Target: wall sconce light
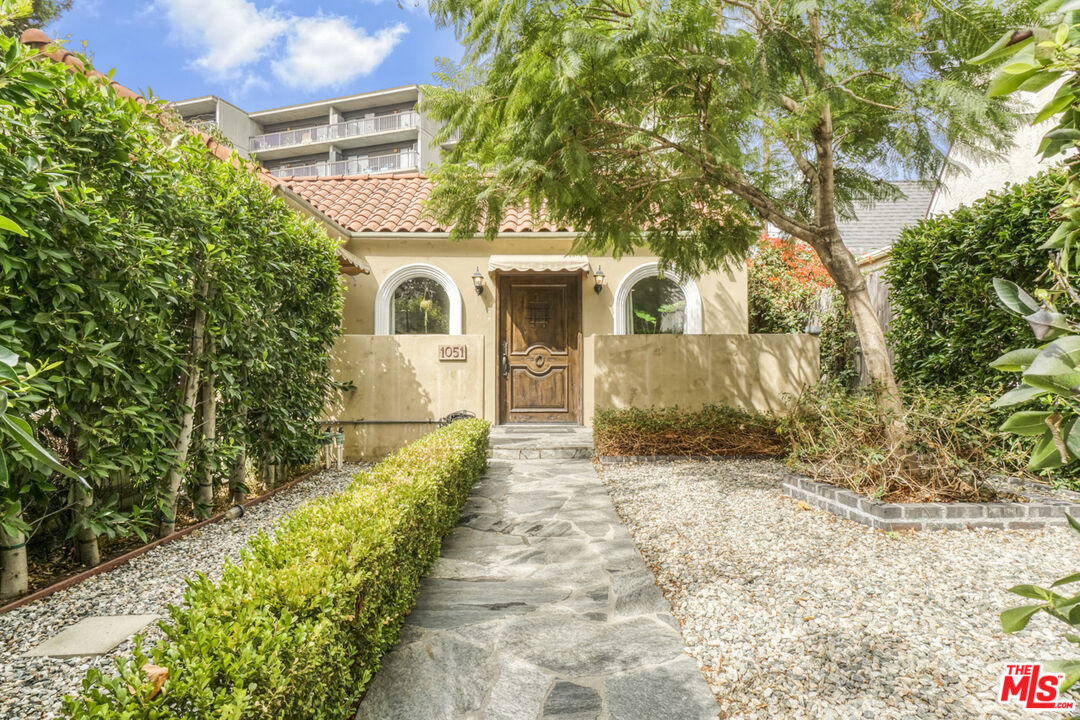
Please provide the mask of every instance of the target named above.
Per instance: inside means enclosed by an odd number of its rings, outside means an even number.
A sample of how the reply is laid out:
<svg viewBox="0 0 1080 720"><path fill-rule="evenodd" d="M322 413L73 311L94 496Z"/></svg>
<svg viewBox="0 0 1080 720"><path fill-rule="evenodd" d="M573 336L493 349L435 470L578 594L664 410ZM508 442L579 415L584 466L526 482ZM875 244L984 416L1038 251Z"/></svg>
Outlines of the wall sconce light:
<svg viewBox="0 0 1080 720"><path fill-rule="evenodd" d="M594 276L594 291L598 294L602 293L606 278L601 266L598 266Z"/></svg>
<svg viewBox="0 0 1080 720"><path fill-rule="evenodd" d="M483 284L483 275L480 273L478 265L472 277L472 278L477 295L481 295L484 289Z"/></svg>

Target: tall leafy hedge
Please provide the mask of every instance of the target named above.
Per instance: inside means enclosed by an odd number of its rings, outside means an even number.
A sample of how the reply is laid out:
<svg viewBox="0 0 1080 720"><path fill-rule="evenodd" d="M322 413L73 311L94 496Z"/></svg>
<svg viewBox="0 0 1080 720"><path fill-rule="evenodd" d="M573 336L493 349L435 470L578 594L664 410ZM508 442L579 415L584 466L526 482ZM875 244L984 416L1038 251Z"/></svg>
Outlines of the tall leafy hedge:
<svg viewBox="0 0 1080 720"><path fill-rule="evenodd" d="M1050 215L1061 199L1066 177L1062 171L1045 172L1024 183L1009 186L947 216L929 219L905 230L894 245L886 274L890 286L894 315L890 336L896 356L895 369L899 381L914 387L952 387L971 392L998 391L1012 379L990 367L990 363L1008 349L1028 343L1030 332L1025 322L1000 308L994 296L992 278L1001 277L1030 288L1048 268L1048 253L1038 249L1059 225Z"/></svg>
<svg viewBox="0 0 1080 720"><path fill-rule="evenodd" d="M108 85L27 49L11 37L0 36L0 212L22 229L0 229L0 344L25 358L60 362L47 378L56 392L38 404L36 430L96 488L120 479L140 485L150 497L162 497L161 510L168 521L170 475L192 486L197 463L216 479L223 479L230 461L244 452L264 464L299 464L314 456L317 446L316 419L331 385L328 351L340 331L341 291L333 241L313 222L297 215L239 162L222 162L176 121L160 122L164 107L120 98ZM16 452L11 482L0 484L0 523L10 531L68 502L64 487L53 493L46 472ZM185 385L194 373L217 380L208 396L217 401L217 433L199 439L196 411L185 399ZM184 426L196 428L193 453L185 453Z"/></svg>
<svg viewBox="0 0 1080 720"><path fill-rule="evenodd" d="M249 545L238 564L228 563L218 584L201 575L189 584L183 606L170 608L170 621L163 624L167 636L146 655L137 649L134 660L118 662L118 676L90 670L81 697L65 699L64 717L82 720L90 718L227 718L233 720L284 718L344 719L355 714L355 706L414 603L420 579L438 556L442 538L452 529L470 489L486 465L488 422L464 419L432 433L355 478L343 492L302 506L279 525L273 536L259 535ZM159 693L143 669L146 662L168 670L168 679Z"/></svg>

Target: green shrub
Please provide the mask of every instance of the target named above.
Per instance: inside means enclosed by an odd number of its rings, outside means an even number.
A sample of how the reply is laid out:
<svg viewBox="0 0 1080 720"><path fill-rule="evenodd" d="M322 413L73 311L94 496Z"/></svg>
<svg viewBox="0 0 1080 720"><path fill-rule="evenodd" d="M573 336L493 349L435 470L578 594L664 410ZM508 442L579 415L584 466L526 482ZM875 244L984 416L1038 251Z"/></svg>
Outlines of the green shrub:
<svg viewBox="0 0 1080 720"><path fill-rule="evenodd" d="M1045 172L1020 185L1013 185L945 216L926 220L904 231L893 247L886 277L891 286L890 298L895 312L889 336L896 356L895 369L897 379L905 385L927 388L952 387L977 392L999 392L1012 380L991 368L990 363L1007 349L1026 346L1030 336L1026 323L998 307L991 282L996 276L1030 288L1049 267L1049 253L1038 248L1060 225L1050 214L1060 202L1066 184L1063 171Z"/></svg>
<svg viewBox="0 0 1080 720"><path fill-rule="evenodd" d="M859 340L851 314L842 295L838 292L833 294L822 313L819 356L821 377L836 387L857 388L859 380L859 372L856 362L859 351Z"/></svg>
<svg viewBox="0 0 1080 720"><path fill-rule="evenodd" d="M780 456L787 451L787 443L777 432L778 420L770 415L718 405L707 405L697 411L674 408L634 408L600 411L593 417L594 444L598 455L615 456Z"/></svg>
<svg viewBox="0 0 1080 720"><path fill-rule="evenodd" d="M341 493L306 504L283 521L272 537L264 534L253 539L237 564L227 563L218 584L201 575L190 582L182 607L170 607L171 622L163 624L166 636L148 655L137 649L133 660L118 663L119 676L111 677L92 669L85 680L83 696L65 699L64 718L347 718L355 712L355 705L378 666L381 657L395 642L404 618L414 602L420 579L438 556L441 540L453 527L471 487L486 465L488 422L464 419L430 434L360 475ZM157 696L141 669L146 662L169 669L169 678Z"/></svg>

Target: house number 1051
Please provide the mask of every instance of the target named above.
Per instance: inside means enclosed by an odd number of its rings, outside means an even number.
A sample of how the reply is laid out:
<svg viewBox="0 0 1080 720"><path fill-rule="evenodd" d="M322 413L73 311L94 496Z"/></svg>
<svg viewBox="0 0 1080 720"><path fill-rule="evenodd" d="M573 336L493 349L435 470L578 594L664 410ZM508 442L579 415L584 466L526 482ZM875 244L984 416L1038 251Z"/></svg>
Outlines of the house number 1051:
<svg viewBox="0 0 1080 720"><path fill-rule="evenodd" d="M440 345L438 349L439 354L438 356L440 361L463 361L467 359L467 345Z"/></svg>

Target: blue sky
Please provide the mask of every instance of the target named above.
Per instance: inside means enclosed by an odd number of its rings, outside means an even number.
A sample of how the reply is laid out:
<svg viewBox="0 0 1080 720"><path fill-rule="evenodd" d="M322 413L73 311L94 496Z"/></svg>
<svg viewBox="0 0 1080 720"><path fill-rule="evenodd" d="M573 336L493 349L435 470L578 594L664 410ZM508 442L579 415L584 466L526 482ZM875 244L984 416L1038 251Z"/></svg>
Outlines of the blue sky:
<svg viewBox="0 0 1080 720"><path fill-rule="evenodd" d="M210 94L218 95L250 111L413 83L430 83L438 56L458 60L462 51L450 30L438 30L418 0L338 0L317 3L288 0L75 0L72 9L45 30L67 42L67 48L81 52L84 40L98 70L116 69L116 79L132 89L147 90L170 101Z"/></svg>

